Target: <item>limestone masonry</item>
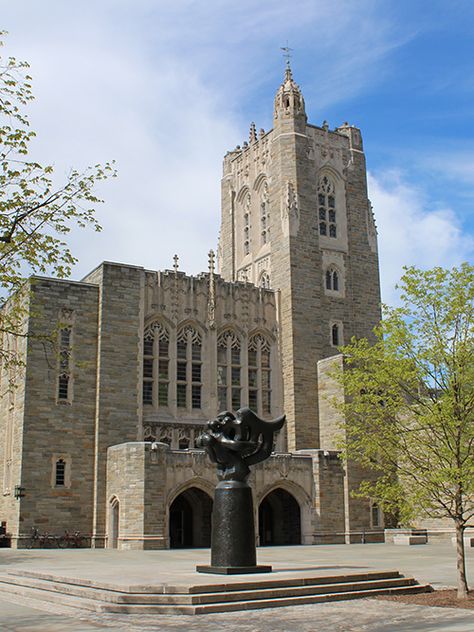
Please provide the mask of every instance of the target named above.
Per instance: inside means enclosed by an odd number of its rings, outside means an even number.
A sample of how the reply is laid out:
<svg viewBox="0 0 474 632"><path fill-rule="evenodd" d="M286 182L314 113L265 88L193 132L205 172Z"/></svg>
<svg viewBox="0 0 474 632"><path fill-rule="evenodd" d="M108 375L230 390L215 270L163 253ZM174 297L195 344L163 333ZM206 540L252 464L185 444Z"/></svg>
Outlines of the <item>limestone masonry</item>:
<svg viewBox="0 0 474 632"><path fill-rule="evenodd" d="M6 521L13 547L25 547L33 529L58 534L80 530L92 547L147 549L209 545L215 469L194 442L206 421L221 411L249 406L261 417L273 418L285 412L288 419L269 460L255 468L251 477L259 545L383 540L383 516L375 505L349 495L365 474L358 467L342 465L337 450L340 420L329 402L331 397L343 397L330 373L343 367L338 347L353 336L370 338L381 313L376 228L367 192L365 159L360 129L346 123L334 130L308 124L303 96L288 67L274 102L274 127L268 133L251 126L249 141L226 154L223 167L221 227L216 264L211 252L208 272L192 277L179 270L150 271L140 267L104 262L80 282L35 277L30 280L28 342L4 336L4 344L21 351L26 367L15 375L3 368L1 376L3 393L12 379L17 386L1 399L0 462L3 488L0 497L0 521Z"/></svg>

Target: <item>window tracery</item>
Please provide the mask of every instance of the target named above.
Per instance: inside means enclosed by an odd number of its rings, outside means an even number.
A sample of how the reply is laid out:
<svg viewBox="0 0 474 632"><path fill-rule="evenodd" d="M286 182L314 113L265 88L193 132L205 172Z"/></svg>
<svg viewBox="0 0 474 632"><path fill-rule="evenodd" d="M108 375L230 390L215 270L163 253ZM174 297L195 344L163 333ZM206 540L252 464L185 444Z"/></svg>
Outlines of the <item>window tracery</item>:
<svg viewBox="0 0 474 632"><path fill-rule="evenodd" d="M260 414L268 415L271 414L271 372L270 355L271 349L270 342L261 334L256 334L250 338L248 346L248 399L250 408Z"/></svg>
<svg viewBox="0 0 474 632"><path fill-rule="evenodd" d="M335 268L332 267L326 270L325 279L325 285L327 290L331 290L337 292L338 292L340 288L340 284L339 273Z"/></svg>
<svg viewBox="0 0 474 632"><path fill-rule="evenodd" d="M264 289L271 289L271 285L270 276L268 272L264 271L261 274L259 282L259 287L263 288Z"/></svg>
<svg viewBox="0 0 474 632"><path fill-rule="evenodd" d="M318 184L318 207L319 229L319 234L323 236L328 236L333 238L337 237L336 199L336 194L334 182L326 175L320 177Z"/></svg>
<svg viewBox="0 0 474 632"><path fill-rule="evenodd" d="M235 333L229 329L219 335L217 342L217 371L218 403L219 411L230 410L238 410L241 405L241 348L240 341Z"/></svg>
<svg viewBox="0 0 474 632"><path fill-rule="evenodd" d="M169 332L160 322L153 322L145 331L144 337L143 358L143 404L158 407L167 407L169 404Z"/></svg>
<svg viewBox="0 0 474 632"><path fill-rule="evenodd" d="M189 410L201 408L202 374L202 339L200 333L191 326L188 325L179 331L177 338L176 393L177 407Z"/></svg>

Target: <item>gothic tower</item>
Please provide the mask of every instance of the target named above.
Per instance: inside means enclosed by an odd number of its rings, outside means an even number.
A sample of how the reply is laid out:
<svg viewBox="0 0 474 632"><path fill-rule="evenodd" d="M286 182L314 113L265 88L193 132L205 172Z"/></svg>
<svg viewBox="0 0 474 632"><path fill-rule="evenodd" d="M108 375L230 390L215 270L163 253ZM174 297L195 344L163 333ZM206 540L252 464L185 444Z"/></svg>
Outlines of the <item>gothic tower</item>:
<svg viewBox="0 0 474 632"><path fill-rule="evenodd" d="M307 123L304 99L288 64L283 82L276 94L274 104L273 129L266 133L261 129L258 136L252 122L249 141L225 155L222 184L222 215L219 248L219 271L225 280L243 280L274 289L279 294L279 327L284 407L287 416L288 450L320 447L318 412L317 361L338 353L337 347L353 337L371 337L373 328L380 319L380 293L376 231L370 202L367 196L366 167L360 130L346 123L332 131L325 122L321 127Z"/></svg>

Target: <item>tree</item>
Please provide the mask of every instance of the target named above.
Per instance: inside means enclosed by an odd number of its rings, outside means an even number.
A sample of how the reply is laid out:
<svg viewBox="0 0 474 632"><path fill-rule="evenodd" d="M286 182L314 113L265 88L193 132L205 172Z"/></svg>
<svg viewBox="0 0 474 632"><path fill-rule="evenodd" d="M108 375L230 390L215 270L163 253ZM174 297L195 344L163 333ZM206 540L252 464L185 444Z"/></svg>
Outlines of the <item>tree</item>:
<svg viewBox="0 0 474 632"><path fill-rule="evenodd" d="M0 311L0 331L16 336L25 335L21 325L24 316L25 302L22 298L26 276L35 273L47 273L62 277L69 276L76 259L63 239L73 226L90 227L99 232L100 226L95 216L95 205L101 202L94 192L94 186L99 181L115 175L113 164L97 165L80 171L73 168L62 184L54 185L52 166L43 166L37 162L27 160L30 144L35 134L29 127L29 121L24 111L29 102L33 99L31 77L27 74L28 64L12 57L0 58L0 294L4 296L11 295L7 308ZM0 359L7 365L18 360L4 345ZM3 44L4 32L0 32L0 48Z"/></svg>
<svg viewBox="0 0 474 632"><path fill-rule="evenodd" d="M458 579L458 598L464 598L468 594L463 533L474 515L474 268L466 263L448 270L437 267L427 271L407 267L400 283L402 307L394 309L385 308L383 321L375 330L375 342L352 339L350 344L342 348L345 369L333 376L344 387L344 401L334 402L344 418L343 456L360 464L377 474L375 480L362 482L357 494L374 500L387 512L398 513L401 523L407 525L419 517L450 518L455 526Z"/></svg>

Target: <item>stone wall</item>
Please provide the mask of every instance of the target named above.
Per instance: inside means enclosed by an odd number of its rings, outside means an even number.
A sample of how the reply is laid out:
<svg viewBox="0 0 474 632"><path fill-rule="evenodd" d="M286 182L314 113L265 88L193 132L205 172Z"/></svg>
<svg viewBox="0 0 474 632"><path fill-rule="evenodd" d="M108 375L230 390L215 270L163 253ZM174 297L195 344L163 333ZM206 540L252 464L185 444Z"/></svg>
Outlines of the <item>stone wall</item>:
<svg viewBox="0 0 474 632"><path fill-rule="evenodd" d="M228 283L217 275L201 274L195 277L186 275L182 272L167 270L163 272L145 272L144 325L150 327L157 323L164 327L169 337L169 368L170 382L168 406L158 406L144 405L143 410L143 426L152 429L158 424L196 425L197 429L218 412L217 382L217 342L221 334L226 331L233 332L239 341L241 369L240 376L241 398L240 406L248 406L248 342L253 335L262 334L271 344L271 377L272 407L271 414L255 411L262 416L279 416L282 412L280 357L279 358L276 295L272 290L260 289L247 282ZM176 340L178 332L188 326L192 327L200 334L202 345L202 404L200 408L178 408L175 383L176 367ZM214 296L212 306L210 287L212 283Z"/></svg>
<svg viewBox="0 0 474 632"><path fill-rule="evenodd" d="M268 273L272 288L279 291L278 315L283 387L283 407L287 415L288 450L321 447L317 361L338 353L332 338L332 326L337 325L340 344L354 336L371 338L373 327L380 321L380 295L376 231L367 191L365 158L360 130L346 123L332 132L325 123L322 127L307 124L302 94L288 71L275 99L274 129L258 138L251 128L249 142L227 154L224 160L222 215L219 251L220 272L226 280L234 280L243 274L257 284L263 269ZM319 234L319 208L318 181L323 176L328 176L335 185L337 236ZM265 185L268 189L269 240L263 245L260 238L261 190ZM338 290L327 289L325 275L328 269L336 269L338 274ZM249 246L247 255L242 249L247 233ZM249 217L249 230L246 234L245 223Z"/></svg>
<svg viewBox="0 0 474 632"><path fill-rule="evenodd" d="M0 510L0 520L6 523L7 532L13 535L13 545L16 545L20 515L20 500L14 499L15 487L22 484L22 463L23 423L25 408L25 398L26 374L24 368L18 364L2 362L0 373L0 474L1 479ZM19 364L25 363L27 359L27 338L22 336L14 337L3 332L1 337L2 350L8 354L14 353ZM26 295L22 298L24 309L28 312L29 297ZM13 308L9 300L2 309L7 312ZM29 330L27 321L22 328L22 333L26 334Z"/></svg>
<svg viewBox="0 0 474 632"><path fill-rule="evenodd" d="M375 480L376 476L373 471L362 467L356 463L350 461L344 465L344 477L341 482L341 490L343 490L344 518L344 530L347 542L374 541L383 540L383 514L379 511L379 524L373 524L372 505L370 499L354 497L354 493L358 490L361 482L365 480ZM343 387L337 380L335 376L336 372L345 370L344 355L340 354L318 362L318 375L320 411L320 426L322 447L328 450L340 449L343 443L345 434L343 414L334 407L334 401L343 402L345 397Z"/></svg>
<svg viewBox="0 0 474 632"><path fill-rule="evenodd" d="M24 405L23 436L17 445L21 446L21 476L18 481L25 488L24 497L19 502L19 524L14 526L13 545L24 546L24 538L29 538L33 526L41 532L63 534L66 529L70 531L80 530L83 535L91 537L93 486L93 461L97 342L98 289L91 285L34 277L31 282L31 301ZM71 342L69 394L65 400L58 397L58 379L60 371L60 327L66 323L71 329ZM65 485L56 485L55 464L60 458L65 462Z"/></svg>
<svg viewBox="0 0 474 632"><path fill-rule="evenodd" d="M108 529L107 540L110 544L111 515L114 502L118 500L120 504L120 530L117 548L128 549L152 549L169 547L169 509L175 499L182 493L192 488L200 489L212 498L217 479L215 466L210 463L205 452L199 450L173 451L165 444L145 442L133 442L109 447L107 462L107 497ZM258 506L266 496L276 489L283 489L295 498L300 508L302 544L314 543L314 505L313 460L311 455L277 454L253 469L249 482L254 491L255 522L258 526ZM328 494L327 505L334 498Z"/></svg>
<svg viewBox="0 0 474 632"><path fill-rule="evenodd" d="M141 408L141 343L143 335L144 268L105 262L84 280L99 285L98 342L97 358L94 442L93 456L94 460L93 507L93 545L99 548L104 547L106 512L106 473L107 461L106 456L108 447L117 443L136 440L141 432L140 412Z"/></svg>

